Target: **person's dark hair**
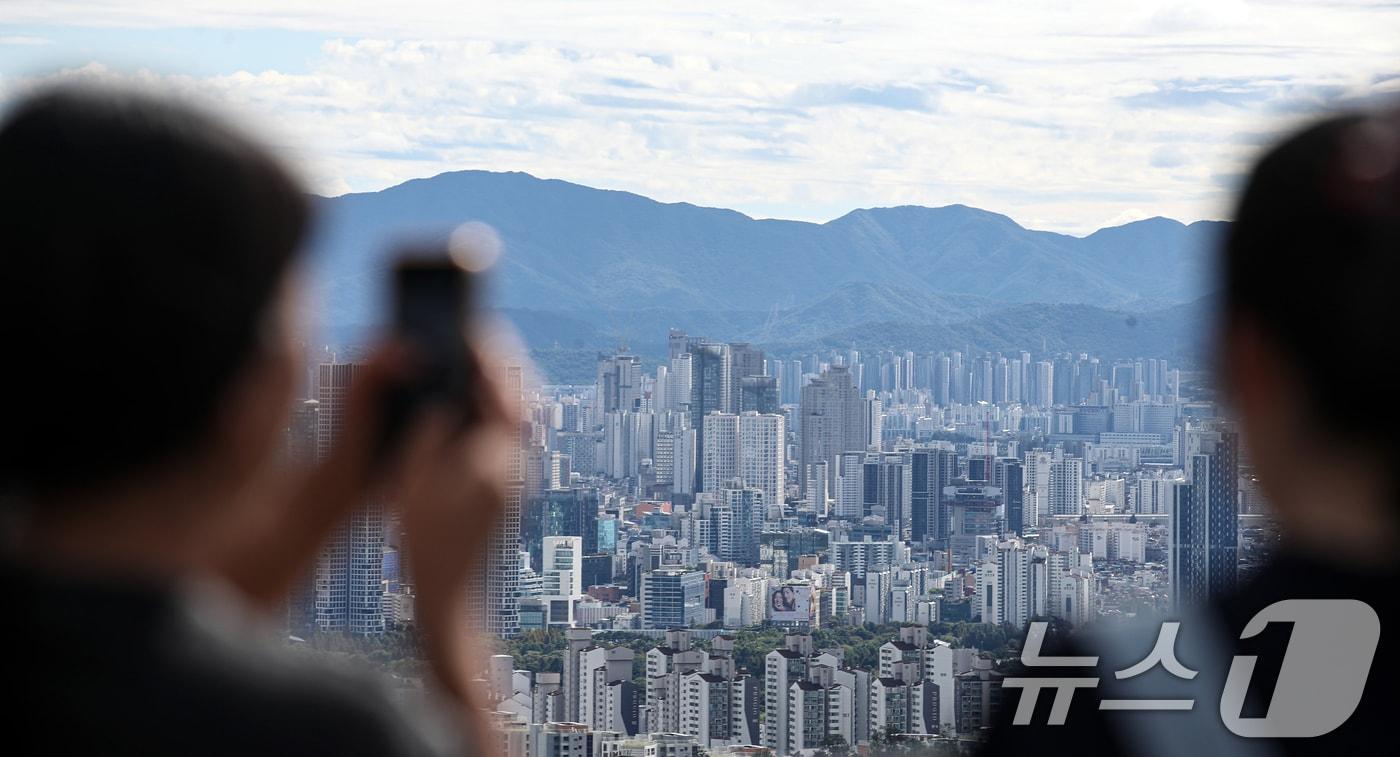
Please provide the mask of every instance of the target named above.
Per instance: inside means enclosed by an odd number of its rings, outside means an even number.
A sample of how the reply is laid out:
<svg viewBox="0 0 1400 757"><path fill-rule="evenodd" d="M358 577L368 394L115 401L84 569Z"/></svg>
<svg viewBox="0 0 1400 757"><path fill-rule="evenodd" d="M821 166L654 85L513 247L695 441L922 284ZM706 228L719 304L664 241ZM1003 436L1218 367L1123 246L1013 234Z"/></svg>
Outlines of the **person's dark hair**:
<svg viewBox="0 0 1400 757"><path fill-rule="evenodd" d="M1226 243L1224 273L1224 315L1228 322L1246 316L1285 356L1301 381L1312 422L1342 442L1379 451L1394 447L1392 427L1364 397L1382 403L1400 381L1398 365L1377 352L1394 320L1397 275L1400 271L1400 117L1357 112L1331 116L1291 136L1266 153L1253 170L1236 211Z"/></svg>
<svg viewBox="0 0 1400 757"><path fill-rule="evenodd" d="M269 153L220 119L172 99L134 92L67 87L42 91L15 103L0 125L0 331L6 356L0 380L0 494L39 497L90 488L155 467L200 444L226 391L265 333L274 296L307 231L310 205L302 187Z"/></svg>

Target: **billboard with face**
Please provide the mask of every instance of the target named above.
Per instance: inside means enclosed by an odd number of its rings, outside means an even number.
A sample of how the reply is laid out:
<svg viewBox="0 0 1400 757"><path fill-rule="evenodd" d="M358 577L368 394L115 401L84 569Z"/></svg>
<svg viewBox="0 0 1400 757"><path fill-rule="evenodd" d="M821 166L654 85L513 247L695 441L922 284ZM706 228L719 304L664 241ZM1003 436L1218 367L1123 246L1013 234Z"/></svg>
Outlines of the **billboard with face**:
<svg viewBox="0 0 1400 757"><path fill-rule="evenodd" d="M771 589L769 593L768 611L770 620L780 622L807 622L810 618L811 594L811 587L806 585L783 585Z"/></svg>

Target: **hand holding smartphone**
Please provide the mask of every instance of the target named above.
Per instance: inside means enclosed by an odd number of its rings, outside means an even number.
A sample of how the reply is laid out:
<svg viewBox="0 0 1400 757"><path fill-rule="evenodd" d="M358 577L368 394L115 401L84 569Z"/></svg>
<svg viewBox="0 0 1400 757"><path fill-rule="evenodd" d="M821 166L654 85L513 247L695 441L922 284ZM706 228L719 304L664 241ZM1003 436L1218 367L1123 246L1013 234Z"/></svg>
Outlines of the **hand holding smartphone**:
<svg viewBox="0 0 1400 757"><path fill-rule="evenodd" d="M444 408L466 426L476 421L479 410L476 386L481 370L467 340L473 296L474 276L451 256L447 243L437 247L425 246L401 248L394 268L392 300L394 339L409 350L412 367L411 376L390 391L386 398L381 453L389 452L396 446L413 418L427 406L434 405Z"/></svg>

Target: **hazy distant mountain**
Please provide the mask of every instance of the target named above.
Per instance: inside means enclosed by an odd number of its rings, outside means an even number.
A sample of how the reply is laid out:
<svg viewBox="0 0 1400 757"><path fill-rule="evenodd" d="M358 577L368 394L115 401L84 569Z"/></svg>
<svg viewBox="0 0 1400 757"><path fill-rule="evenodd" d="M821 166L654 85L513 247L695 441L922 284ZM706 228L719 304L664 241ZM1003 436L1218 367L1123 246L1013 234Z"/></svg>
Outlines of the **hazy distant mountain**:
<svg viewBox="0 0 1400 757"><path fill-rule="evenodd" d="M1187 225L1160 217L1099 231L1085 238L1025 229L1006 216L959 205L936 208L912 206L856 210L826 224L753 219L735 211L657 202L631 193L601 190L522 174L465 171L408 182L382 191L320 200L322 226L315 243L322 312L334 334L343 335L377 318L391 244L405 233L444 232L463 220L483 220L498 230L505 244L505 257L493 274L488 301L516 324L532 348L563 353L627 345L642 353L658 348L668 327L780 349L884 344L915 350L935 345L1010 350L1040 346L1143 355L1182 340L1169 324L1171 309L1208 293L1210 251L1225 224L1205 221Z"/></svg>
<svg viewBox="0 0 1400 757"><path fill-rule="evenodd" d="M861 282L842 285L807 305L772 312L740 333L744 340L759 343L797 342L816 339L840 330L866 323L888 321L941 324L975 319L1006 305L989 298L974 295L948 294L882 283Z"/></svg>
<svg viewBox="0 0 1400 757"><path fill-rule="evenodd" d="M1084 238L1024 229L1006 216L957 205L939 208L906 207L857 210L825 224L750 218L734 211L658 202L630 193L600 190L525 174L466 171L415 180L381 191L322 200L324 226L316 246L322 253L321 279L334 321L362 321L374 295L374 275L391 240L405 229L445 228L468 219L492 224L505 240L507 253L493 293L498 307L563 310L611 307L621 310L774 310L811 304L846 283L886 284L936 293L974 295L1006 302L1066 302L1116 306L1140 300L1184 302L1205 294L1204 261L1222 224L1204 221L1187 226L1161 218L1103 230Z"/></svg>
<svg viewBox="0 0 1400 757"><path fill-rule="evenodd" d="M893 349L929 352L944 350L998 351L1013 354L1023 349L1037 354L1086 351L1108 358L1157 356L1192 361L1202 356L1210 298L1155 311L1135 314L1085 305L1032 303L1013 305L962 320L943 323L905 320L869 321L834 330L814 339L804 339L789 343L771 341L766 346L778 354L854 346L864 350Z"/></svg>
<svg viewBox="0 0 1400 757"><path fill-rule="evenodd" d="M664 329L680 323L687 331L724 339L755 342L775 356L786 357L831 349L938 351L956 349L976 353L998 351L1013 355L1024 349L1036 354L1085 351L1107 359L1154 356L1168 358L1178 365L1199 366L1205 356L1213 297L1140 313L1073 304L1025 303L964 310L951 319L938 306L938 294L929 302L935 309L919 310L903 297L888 299L868 297L879 288L855 283L842 288L821 303L780 313L758 327L743 328L743 318L759 319L763 314L745 311L724 319L693 311L681 322L651 310L637 316L639 332L623 339L607 325L593 330L594 341L557 339L555 323L579 323L580 314L557 314L558 321L538 312L522 318L516 311L506 311L533 348L536 361L547 376L558 382L581 383L592 381L598 352L624 344L650 366L665 354ZM895 313L878 303L867 309L847 311L824 306L850 300L899 305ZM822 311L843 316L835 319L820 318Z"/></svg>

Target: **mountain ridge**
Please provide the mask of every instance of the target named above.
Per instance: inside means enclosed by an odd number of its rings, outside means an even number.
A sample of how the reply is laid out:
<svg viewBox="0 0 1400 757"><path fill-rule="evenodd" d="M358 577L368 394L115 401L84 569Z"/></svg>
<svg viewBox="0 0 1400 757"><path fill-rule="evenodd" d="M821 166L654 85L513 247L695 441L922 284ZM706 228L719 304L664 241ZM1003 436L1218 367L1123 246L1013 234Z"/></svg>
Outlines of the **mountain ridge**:
<svg viewBox="0 0 1400 757"><path fill-rule="evenodd" d="M1026 229L1007 216L962 205L856 209L827 223L752 218L733 210L657 201L627 191L601 190L521 173L465 171L412 180L378 192L318 199L325 223L314 245L322 255L331 310L350 312L362 307L365 293L344 283L387 262L387 247L404 227L444 230L465 220L482 220L500 231L507 249L494 294L503 307L529 307L543 301L587 308L606 296L650 307L767 309L809 302L833 286L855 281L898 282L939 292L982 295L1013 302L1092 302L1110 305L1147 297L1186 302L1205 293L1199 265L1221 222L1204 222L1148 231L1137 222L1079 237ZM1123 258L1154 263L1140 272L1122 267Z"/></svg>
<svg viewBox="0 0 1400 757"><path fill-rule="evenodd" d="M1015 304L1091 305L1105 312L1132 310L1146 313L1193 301L1209 293L1214 250L1227 224L1214 221L1182 222L1158 217L1101 229L1083 237L1027 229L1007 215L963 205L858 208L823 223L753 218L737 211L685 203L663 203L632 192L599 189L519 172L458 171L408 181L380 191L315 198L321 221L312 242L313 272L321 318L344 335L375 323L384 311L384 280L395 242L407 237L442 236L462 221L477 220L494 226L504 242L505 254L486 282L483 299L488 306L531 321L527 330L546 343L662 340L667 325L689 322L715 338L740 338L771 345L817 344L862 324L948 325L989 317ZM547 312L566 318L551 337Z"/></svg>

